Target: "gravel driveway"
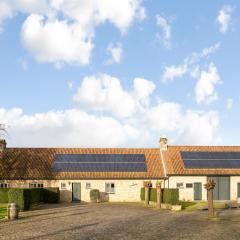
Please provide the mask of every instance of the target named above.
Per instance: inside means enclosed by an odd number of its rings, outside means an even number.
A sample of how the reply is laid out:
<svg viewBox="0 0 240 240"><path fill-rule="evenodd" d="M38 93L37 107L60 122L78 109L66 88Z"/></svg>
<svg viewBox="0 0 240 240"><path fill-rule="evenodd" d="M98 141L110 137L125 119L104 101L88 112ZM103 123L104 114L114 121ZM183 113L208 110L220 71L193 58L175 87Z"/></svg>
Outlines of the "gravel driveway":
<svg viewBox="0 0 240 240"><path fill-rule="evenodd" d="M207 220L206 216L208 212L173 212L148 208L135 204L95 204L83 205L79 204L63 205L61 204L57 206L53 205L48 209L37 210L24 213L21 214L21 218L17 221L0 221L0 239L15 239L19 240L42 239L54 239L59 240L63 239L74 240L106 240L110 239L123 240L137 239L141 240L178 239L190 240L207 239L215 240L224 239L228 240L235 239L240 239L240 210L229 210L221 212L220 216L221 220Z"/></svg>

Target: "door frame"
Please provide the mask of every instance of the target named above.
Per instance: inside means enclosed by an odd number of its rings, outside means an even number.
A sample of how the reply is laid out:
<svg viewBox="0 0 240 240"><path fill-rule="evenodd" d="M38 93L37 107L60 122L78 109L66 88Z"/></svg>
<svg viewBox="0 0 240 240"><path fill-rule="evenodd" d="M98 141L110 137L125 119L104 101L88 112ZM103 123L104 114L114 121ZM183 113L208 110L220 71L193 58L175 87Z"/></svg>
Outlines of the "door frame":
<svg viewBox="0 0 240 240"><path fill-rule="evenodd" d="M206 178L208 179L206 180L213 179L216 184L213 192L214 201L227 201L231 200L231 176L229 175L210 175ZM219 199L220 197L220 189L222 185L220 187L219 184L220 186L221 177L225 177L228 178L228 190L227 194L229 199Z"/></svg>
<svg viewBox="0 0 240 240"><path fill-rule="evenodd" d="M81 183L79 182L72 182L72 202L81 202ZM73 186L74 184L78 184L80 187L79 196L79 200L74 200L74 195Z"/></svg>
<svg viewBox="0 0 240 240"><path fill-rule="evenodd" d="M237 198L240 198L240 182L237 182Z"/></svg>
<svg viewBox="0 0 240 240"><path fill-rule="evenodd" d="M193 195L194 201L201 201L202 199L202 182L194 182L193 185L193 193L194 197ZM200 195L201 193L201 198L199 199L195 199L195 185L198 184L201 186L201 190Z"/></svg>

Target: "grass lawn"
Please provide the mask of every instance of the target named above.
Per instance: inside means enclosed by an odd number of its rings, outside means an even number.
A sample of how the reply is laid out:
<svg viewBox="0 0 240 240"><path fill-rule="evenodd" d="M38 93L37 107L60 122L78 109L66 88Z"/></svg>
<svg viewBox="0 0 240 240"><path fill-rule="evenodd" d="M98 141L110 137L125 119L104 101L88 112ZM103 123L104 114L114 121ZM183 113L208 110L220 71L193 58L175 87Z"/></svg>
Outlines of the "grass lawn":
<svg viewBox="0 0 240 240"><path fill-rule="evenodd" d="M202 206L206 206L208 205L207 201L202 201L200 202L181 202L181 203L183 210L191 211L193 210L197 210L198 208L198 207ZM214 208L217 209L224 209L225 207L225 203L218 202L214 202Z"/></svg>
<svg viewBox="0 0 240 240"><path fill-rule="evenodd" d="M5 217L7 214L7 204L0 204L0 219Z"/></svg>

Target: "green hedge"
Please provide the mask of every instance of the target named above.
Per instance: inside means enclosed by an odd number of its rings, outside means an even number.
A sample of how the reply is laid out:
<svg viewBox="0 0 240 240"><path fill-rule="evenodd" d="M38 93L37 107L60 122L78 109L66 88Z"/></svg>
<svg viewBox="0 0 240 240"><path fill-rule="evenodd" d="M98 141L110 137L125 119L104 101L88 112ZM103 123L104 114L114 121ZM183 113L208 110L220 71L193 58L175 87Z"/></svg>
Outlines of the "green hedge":
<svg viewBox="0 0 240 240"><path fill-rule="evenodd" d="M168 203L174 205L178 204L179 202L179 189L164 189L163 194L163 203Z"/></svg>
<svg viewBox="0 0 240 240"><path fill-rule="evenodd" d="M30 195L30 203L33 204L41 202L43 202L43 191L42 193L43 189L41 188L31 188L29 189L25 189L31 193L29 193Z"/></svg>
<svg viewBox="0 0 240 240"><path fill-rule="evenodd" d="M100 191L97 189L92 189L90 192L90 198L91 202L97 202L100 198Z"/></svg>
<svg viewBox="0 0 240 240"><path fill-rule="evenodd" d="M166 189L162 189L162 202L165 203L171 204L173 205L178 204L179 200L179 190L177 189L168 189L164 188ZM150 188L149 191L149 200L153 202L157 202L157 193L156 188ZM146 189L142 188L141 189L140 197L143 202L145 199L145 190Z"/></svg>
<svg viewBox="0 0 240 240"><path fill-rule="evenodd" d="M24 189L10 188L8 194L8 202L10 203L14 202L17 203L20 208L21 211L29 210L30 206L30 198L31 194L30 193L30 189Z"/></svg>
<svg viewBox="0 0 240 240"><path fill-rule="evenodd" d="M0 203L8 203L8 193L9 189L7 188L3 188L1 189L0 190Z"/></svg>
<svg viewBox="0 0 240 240"><path fill-rule="evenodd" d="M32 204L41 203L39 202L50 203L58 203L60 198L59 188L10 188L8 192L8 202L10 203L14 202L18 204L21 210L24 211L29 210Z"/></svg>
<svg viewBox="0 0 240 240"><path fill-rule="evenodd" d="M59 203L60 197L60 195L59 188L55 187L56 188L46 188L42 189L43 191L43 202L46 203Z"/></svg>

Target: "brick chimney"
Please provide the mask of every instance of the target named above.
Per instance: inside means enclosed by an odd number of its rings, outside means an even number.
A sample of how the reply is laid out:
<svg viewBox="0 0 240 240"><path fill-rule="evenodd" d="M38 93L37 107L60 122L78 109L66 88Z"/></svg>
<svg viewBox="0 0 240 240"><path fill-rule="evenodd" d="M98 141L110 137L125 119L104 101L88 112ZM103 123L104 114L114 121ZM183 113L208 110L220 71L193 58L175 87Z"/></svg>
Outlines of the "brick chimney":
<svg viewBox="0 0 240 240"><path fill-rule="evenodd" d="M0 153L2 153L6 148L7 144L5 140L6 139L0 139Z"/></svg>
<svg viewBox="0 0 240 240"><path fill-rule="evenodd" d="M167 151L168 147L168 140L166 136L161 136L159 142L160 146L160 150L163 151Z"/></svg>

